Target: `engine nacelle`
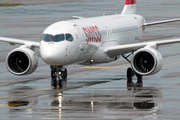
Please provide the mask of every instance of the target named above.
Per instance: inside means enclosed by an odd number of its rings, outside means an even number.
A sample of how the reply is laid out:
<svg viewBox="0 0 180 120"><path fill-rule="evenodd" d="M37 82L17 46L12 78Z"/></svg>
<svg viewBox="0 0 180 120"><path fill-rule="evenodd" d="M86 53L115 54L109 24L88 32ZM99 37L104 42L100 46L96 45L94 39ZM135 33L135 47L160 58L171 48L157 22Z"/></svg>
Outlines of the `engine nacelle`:
<svg viewBox="0 0 180 120"><path fill-rule="evenodd" d="M147 47L140 49L135 52L132 58L132 60L131 65L135 72L141 75L150 75L155 74L160 71L163 65L163 59L161 53L157 50L153 48Z"/></svg>
<svg viewBox="0 0 180 120"><path fill-rule="evenodd" d="M22 46L13 50L7 55L6 60L6 66L8 70L12 73L16 75L27 75L33 73L36 69L38 65L38 58L35 52L29 48L26 47L26 46Z"/></svg>

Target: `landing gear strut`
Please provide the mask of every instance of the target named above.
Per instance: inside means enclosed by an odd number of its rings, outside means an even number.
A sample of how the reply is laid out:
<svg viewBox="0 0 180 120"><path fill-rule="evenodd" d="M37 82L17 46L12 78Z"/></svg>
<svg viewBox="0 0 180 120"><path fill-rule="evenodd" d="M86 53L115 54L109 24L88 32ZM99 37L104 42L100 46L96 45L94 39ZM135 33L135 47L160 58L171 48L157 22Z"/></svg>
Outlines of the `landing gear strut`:
<svg viewBox="0 0 180 120"><path fill-rule="evenodd" d="M132 68L128 68L127 71L127 83L134 83L132 82L132 78L135 74L137 77L137 83L142 83L142 80L143 76L136 73L135 72ZM129 54L126 55L124 54L121 56L125 59L131 64L131 61L127 58L133 54L133 52Z"/></svg>
<svg viewBox="0 0 180 120"><path fill-rule="evenodd" d="M52 77L51 85L55 87L57 87L57 82L59 85L59 87L62 87L63 83L62 85L62 82L67 80L67 69L65 67L61 66L50 66L51 70L51 79Z"/></svg>

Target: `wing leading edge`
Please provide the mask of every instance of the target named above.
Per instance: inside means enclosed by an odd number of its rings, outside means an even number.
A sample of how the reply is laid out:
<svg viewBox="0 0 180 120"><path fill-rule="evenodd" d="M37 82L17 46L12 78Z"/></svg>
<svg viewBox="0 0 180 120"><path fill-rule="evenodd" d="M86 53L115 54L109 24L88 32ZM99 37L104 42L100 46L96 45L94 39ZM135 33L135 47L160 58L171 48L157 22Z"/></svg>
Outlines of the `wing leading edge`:
<svg viewBox="0 0 180 120"><path fill-rule="evenodd" d="M148 23L144 23L143 26L150 26L160 24L168 23L173 22L180 21L180 18L175 19L167 20L153 22Z"/></svg>
<svg viewBox="0 0 180 120"><path fill-rule="evenodd" d="M150 42L145 42L132 44L122 45L114 46L106 48L104 52L110 57L115 57L119 55L122 55L128 53L133 52L141 48L148 46L157 46L169 44L178 43L180 42L180 39L173 39L169 40L156 41Z"/></svg>
<svg viewBox="0 0 180 120"><path fill-rule="evenodd" d="M4 42L8 42L12 45L19 44L23 45L27 45L31 47L38 47L39 49L40 43L39 42L35 42L26 40L14 39L12 38L0 37L0 41Z"/></svg>

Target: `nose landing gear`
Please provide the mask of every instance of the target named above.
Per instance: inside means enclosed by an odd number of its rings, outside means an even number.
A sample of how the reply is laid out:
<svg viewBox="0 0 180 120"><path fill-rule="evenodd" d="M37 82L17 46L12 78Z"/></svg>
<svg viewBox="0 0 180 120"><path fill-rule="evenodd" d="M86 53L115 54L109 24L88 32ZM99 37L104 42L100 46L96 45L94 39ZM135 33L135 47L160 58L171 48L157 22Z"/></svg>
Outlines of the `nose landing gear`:
<svg viewBox="0 0 180 120"><path fill-rule="evenodd" d="M67 80L67 69L65 67L61 66L50 66L51 70L51 77L52 79L51 84L53 87L57 87L57 83L58 83L60 88L64 85L63 84L62 82Z"/></svg>

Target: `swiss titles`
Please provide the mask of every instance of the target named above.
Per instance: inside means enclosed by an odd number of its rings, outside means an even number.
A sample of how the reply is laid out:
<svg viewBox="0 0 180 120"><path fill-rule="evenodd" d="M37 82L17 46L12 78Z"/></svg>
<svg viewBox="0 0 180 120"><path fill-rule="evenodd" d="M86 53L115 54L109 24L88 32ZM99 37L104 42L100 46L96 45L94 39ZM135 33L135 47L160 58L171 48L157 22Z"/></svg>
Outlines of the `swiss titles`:
<svg viewBox="0 0 180 120"><path fill-rule="evenodd" d="M87 44L90 43L96 42L97 44L97 42L101 42L101 35L99 31L99 28L96 26L91 26L89 27L84 27L82 28L86 36L86 40Z"/></svg>

